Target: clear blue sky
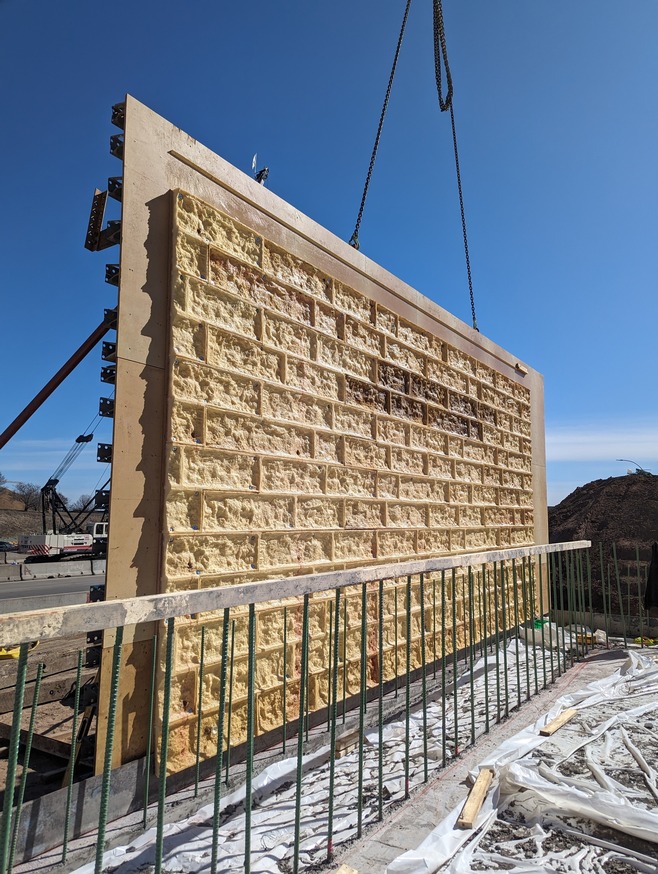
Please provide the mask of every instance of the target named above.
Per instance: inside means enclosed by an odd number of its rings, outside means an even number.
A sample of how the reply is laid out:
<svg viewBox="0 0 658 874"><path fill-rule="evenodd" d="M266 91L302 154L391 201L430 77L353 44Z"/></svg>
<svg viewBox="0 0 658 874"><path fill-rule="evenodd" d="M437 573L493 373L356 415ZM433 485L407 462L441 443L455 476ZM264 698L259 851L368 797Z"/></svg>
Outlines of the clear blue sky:
<svg viewBox="0 0 658 874"><path fill-rule="evenodd" d="M351 235L404 4L402 0L334 0L330 3L260 0L236 4L211 0L116 0L111 6L74 0L56 4L24 0L0 0L0 79L4 83L2 113L2 306L0 318L0 426L4 427L115 303L114 290L103 282L106 257L83 249L91 192L120 170L108 153L110 107L128 91L246 172L254 152L270 167L269 188L345 240ZM658 4L653 0L559 0L444 0L479 325L482 332L545 374L549 496L551 504L590 479L623 474L622 456L658 472L658 413L656 409L656 303L658 204ZM361 235L362 251L465 321L470 317L448 116L438 112L433 76L431 1L414 0ZM0 454L0 470L11 479L44 482L96 412L104 387L99 381L100 353L95 353ZM92 490L103 471L95 460L95 442L61 485L70 497ZM107 421L96 438L110 441Z"/></svg>

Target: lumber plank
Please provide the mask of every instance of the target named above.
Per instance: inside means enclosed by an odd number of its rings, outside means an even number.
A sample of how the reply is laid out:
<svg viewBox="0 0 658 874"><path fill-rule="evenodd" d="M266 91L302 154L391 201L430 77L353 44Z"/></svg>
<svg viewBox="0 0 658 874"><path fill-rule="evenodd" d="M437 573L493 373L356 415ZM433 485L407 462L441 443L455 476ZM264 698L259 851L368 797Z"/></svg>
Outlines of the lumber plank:
<svg viewBox="0 0 658 874"><path fill-rule="evenodd" d="M473 828L475 822L486 797L494 775L494 771L489 768L481 769L475 782L463 807L457 822L458 828Z"/></svg>
<svg viewBox="0 0 658 874"><path fill-rule="evenodd" d="M45 735L39 734L35 732L32 739L32 748L64 760L69 760L71 753L71 744ZM0 722L0 739L7 741L11 738L12 725ZM20 743L23 747L26 745L28 737L28 731L22 728L20 736Z"/></svg>
<svg viewBox="0 0 658 874"><path fill-rule="evenodd" d="M339 736L336 740L334 750L336 760L346 755L358 746L359 740L359 730L357 729Z"/></svg>
<svg viewBox="0 0 658 874"><path fill-rule="evenodd" d="M540 729L539 734L546 737L550 736L558 730L575 716L578 711L575 709L571 708L564 711L563 712Z"/></svg>

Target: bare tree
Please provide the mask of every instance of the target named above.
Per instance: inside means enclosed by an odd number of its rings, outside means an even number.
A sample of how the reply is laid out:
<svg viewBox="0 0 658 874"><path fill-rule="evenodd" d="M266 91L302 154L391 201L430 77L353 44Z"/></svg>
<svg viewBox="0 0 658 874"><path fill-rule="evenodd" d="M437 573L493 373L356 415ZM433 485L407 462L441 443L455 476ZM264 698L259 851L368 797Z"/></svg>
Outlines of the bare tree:
<svg viewBox="0 0 658 874"><path fill-rule="evenodd" d="M78 498L69 503L69 509L75 511L83 510L92 500L92 496L87 494L81 494Z"/></svg>
<svg viewBox="0 0 658 874"><path fill-rule="evenodd" d="M0 487L4 485L7 481L7 479L5 475L0 472Z"/></svg>
<svg viewBox="0 0 658 874"><path fill-rule="evenodd" d="M26 511L39 509L41 497L41 487L33 483L18 482L15 486L15 492L24 501L24 508Z"/></svg>

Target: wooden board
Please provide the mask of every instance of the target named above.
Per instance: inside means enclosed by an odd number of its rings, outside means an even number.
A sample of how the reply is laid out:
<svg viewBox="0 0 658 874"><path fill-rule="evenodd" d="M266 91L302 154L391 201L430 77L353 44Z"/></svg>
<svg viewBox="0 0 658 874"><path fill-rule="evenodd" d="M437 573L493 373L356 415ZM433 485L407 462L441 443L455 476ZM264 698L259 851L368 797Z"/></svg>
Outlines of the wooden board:
<svg viewBox="0 0 658 874"><path fill-rule="evenodd" d="M494 775L494 770L487 768L480 769L480 771L475 783L472 788L457 821L458 828L473 828L475 822L486 797Z"/></svg>
<svg viewBox="0 0 658 874"><path fill-rule="evenodd" d="M335 758L338 759L346 755L357 747L359 742L359 729L348 732L336 739L335 748Z"/></svg>
<svg viewBox="0 0 658 874"><path fill-rule="evenodd" d="M542 728L540 729L539 734L546 737L550 736L558 730L575 716L578 711L572 708L566 710Z"/></svg>

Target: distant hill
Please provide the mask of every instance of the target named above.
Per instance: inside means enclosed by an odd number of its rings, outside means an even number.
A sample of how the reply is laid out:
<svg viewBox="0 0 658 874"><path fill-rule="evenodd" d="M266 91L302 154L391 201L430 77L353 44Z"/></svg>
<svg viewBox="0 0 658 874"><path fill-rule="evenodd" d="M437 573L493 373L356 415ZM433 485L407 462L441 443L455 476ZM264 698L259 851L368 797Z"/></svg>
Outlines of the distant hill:
<svg viewBox="0 0 658 874"><path fill-rule="evenodd" d="M643 552L649 549L652 543L658 539L658 477L650 474L630 474L591 482L578 488L557 505L548 510L550 541L555 542L588 539L594 542L614 543L624 548L640 546Z"/></svg>
<svg viewBox="0 0 658 874"><path fill-rule="evenodd" d="M24 510L24 503L20 496L10 489L5 487L0 486L0 510Z"/></svg>

